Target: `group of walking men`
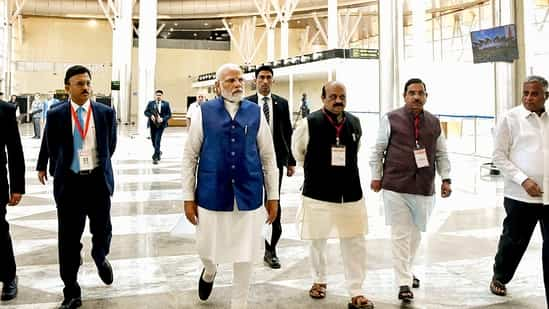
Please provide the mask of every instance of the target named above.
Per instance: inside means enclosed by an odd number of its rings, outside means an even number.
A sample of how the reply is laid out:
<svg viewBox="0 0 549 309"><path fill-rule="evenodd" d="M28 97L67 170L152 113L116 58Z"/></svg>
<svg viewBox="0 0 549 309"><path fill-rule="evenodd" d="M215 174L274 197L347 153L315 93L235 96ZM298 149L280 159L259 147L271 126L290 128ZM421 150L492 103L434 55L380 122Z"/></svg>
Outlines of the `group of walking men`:
<svg viewBox="0 0 549 309"><path fill-rule="evenodd" d="M313 280L309 295L316 299L325 298L327 291L327 239L339 239L346 287L350 297L348 308L374 308L373 302L365 296L362 285L366 275L366 248L365 235L368 231L367 211L358 168L358 153L363 135L359 119L345 110L347 99L345 84L337 81L326 82L321 91L322 107L299 122L292 138L288 102L271 92L274 74L271 67L261 66L256 71L257 94L244 99L244 80L242 71L237 65L225 64L218 69L216 76L217 98L199 105L192 117L183 155L182 174L184 209L187 219L196 226L196 246L203 265L198 284L198 295L201 300L209 299L220 263L233 263L232 308L247 308L253 262L263 253L264 262L271 268L281 268L276 248L281 235L280 187L284 168L288 177L295 173L296 161L302 162L304 170L302 203L297 215L299 237L311 241L310 252ZM110 200L114 186L111 158L116 146L116 118L112 108L90 101L91 72L83 66L73 66L65 73L65 89L70 95L70 100L53 107L48 113L42 144L46 155L39 155L37 166L39 182L45 183L48 160L54 180L54 195L57 206L60 275L64 283L62 309L77 308L82 304L77 275L81 262L81 238L87 216L91 222L92 254L100 279L109 286L114 281L113 270L107 258L111 243ZM428 96L425 83L419 79L411 79L405 84L403 96L406 105L384 115L380 122L374 149L369 160L372 174L371 189L376 192L382 190L387 224L391 225L392 252L399 299L408 302L415 297L411 289L421 286L412 271L412 265L435 202L435 172L442 177L440 193L443 198L451 195L450 165L444 137L438 119L423 108ZM490 290L497 295L506 295L506 284L510 281L526 248L537 222L541 221L543 239L547 236L549 193L549 148L546 138L549 128L549 120L544 104L549 96L547 80L533 75L523 83L522 105L512 108L499 124L493 160L505 176L505 209L507 213L495 260ZM14 107L0 101L0 123L2 127L0 159L0 246L7 249L0 254L0 277L3 283L2 300L12 300L17 294L17 280L13 250L6 215L6 204L17 205L25 192L24 161ZM544 286L549 287L547 264L547 248L543 245ZM265 223L272 224L272 236L263 243L261 234ZM157 92L157 101L151 105L161 115L163 108L161 93Z"/></svg>

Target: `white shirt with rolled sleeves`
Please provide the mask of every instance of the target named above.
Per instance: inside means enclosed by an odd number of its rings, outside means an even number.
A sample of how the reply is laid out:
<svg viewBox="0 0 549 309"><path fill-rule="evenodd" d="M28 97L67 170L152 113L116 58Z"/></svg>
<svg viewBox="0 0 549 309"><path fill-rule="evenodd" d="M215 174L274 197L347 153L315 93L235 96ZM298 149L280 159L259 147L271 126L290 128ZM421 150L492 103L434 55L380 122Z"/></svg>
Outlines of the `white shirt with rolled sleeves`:
<svg viewBox="0 0 549 309"><path fill-rule="evenodd" d="M239 211L235 201L234 212L211 211L198 206L198 212L199 216L196 234L196 240L198 252L201 258L205 258L215 263L244 262L255 261L262 256L263 244L261 232L266 218L266 211L263 207L250 211ZM182 167L182 185L184 201L195 200L196 180L196 170L203 140L202 113L199 107L193 115L184 149ZM278 183L278 171L273 142L269 127L261 110L260 115L261 119L257 136L257 144L264 174L264 186L268 200L279 200ZM225 101L225 107L233 120L240 105Z"/></svg>
<svg viewBox="0 0 549 309"><path fill-rule="evenodd" d="M493 162L501 171L504 177L504 196L516 200L524 202L549 205L549 169L549 116L546 111L539 116L535 113L528 111L522 104L509 110L500 122L496 132L493 156ZM539 185L543 192L543 197L531 197L521 185L528 177Z"/></svg>

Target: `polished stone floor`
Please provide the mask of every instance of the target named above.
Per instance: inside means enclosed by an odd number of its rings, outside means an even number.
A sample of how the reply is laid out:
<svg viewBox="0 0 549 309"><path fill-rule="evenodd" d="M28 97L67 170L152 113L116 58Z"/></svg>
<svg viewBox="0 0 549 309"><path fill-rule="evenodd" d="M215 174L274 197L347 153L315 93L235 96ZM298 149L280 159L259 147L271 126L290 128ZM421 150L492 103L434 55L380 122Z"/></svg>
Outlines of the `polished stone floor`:
<svg viewBox="0 0 549 309"><path fill-rule="evenodd" d="M79 280L83 290L83 308L228 308L230 296L231 266L222 264L210 302L202 303L197 298L197 281L201 267L195 251L192 236L185 234L176 237L170 232L182 215L180 180L181 155L186 135L186 128L168 128L163 139L163 158L159 165L152 165L150 140L132 134L132 129L122 128L114 161L116 188L112 204L113 238L110 258L116 278L112 286L102 285L90 255L90 233L84 235L84 263L80 270ZM416 299L408 308L545 308L541 261L541 237L537 230L513 281L508 285L509 295L503 298L492 295L488 288L492 263L504 214L501 207L502 183L500 178L487 175L478 168L489 159L452 155L454 193L450 199L439 199L418 254L414 273L422 280L422 287L414 291ZM24 123L22 130L27 167L27 192L21 205L9 208L8 213L18 263L19 295L14 301L0 303L2 308L55 308L62 299L62 283L58 275L55 207L52 196L51 178L48 186L39 185L34 168L40 141L31 138L31 127ZM296 176L283 180L282 195L284 233L278 251L283 267L279 270L267 269L259 260L254 270L250 299L250 308L346 308L348 299L344 290L341 260L337 241L330 242L328 289L326 300L311 300L307 292L311 284L307 244L296 236L294 217L299 203L299 189L304 175L300 168ZM391 265L389 230L385 225L380 195L365 190L369 214L370 230L368 237L368 274L364 286L366 293L376 304L376 308L400 308ZM364 189L369 187L366 142L361 151L361 172ZM82 187L82 197L87 191Z"/></svg>

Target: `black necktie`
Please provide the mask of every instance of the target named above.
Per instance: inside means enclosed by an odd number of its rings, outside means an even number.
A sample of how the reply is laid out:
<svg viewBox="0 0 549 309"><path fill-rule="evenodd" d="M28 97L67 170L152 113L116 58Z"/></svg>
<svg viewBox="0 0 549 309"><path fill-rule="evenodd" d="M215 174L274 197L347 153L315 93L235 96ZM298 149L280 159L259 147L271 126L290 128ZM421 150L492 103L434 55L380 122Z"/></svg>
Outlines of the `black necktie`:
<svg viewBox="0 0 549 309"><path fill-rule="evenodd" d="M263 104L262 108L266 118L267 122L268 124L269 122L270 116L270 112L268 102L269 98L267 97L263 97Z"/></svg>

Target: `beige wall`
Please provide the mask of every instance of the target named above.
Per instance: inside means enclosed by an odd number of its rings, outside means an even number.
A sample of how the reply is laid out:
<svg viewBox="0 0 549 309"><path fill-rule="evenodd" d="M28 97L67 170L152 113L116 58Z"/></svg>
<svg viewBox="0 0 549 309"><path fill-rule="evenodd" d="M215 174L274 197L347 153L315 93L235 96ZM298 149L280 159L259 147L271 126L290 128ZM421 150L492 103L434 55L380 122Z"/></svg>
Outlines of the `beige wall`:
<svg viewBox="0 0 549 309"><path fill-rule="evenodd" d="M112 38L110 26L106 21L98 20L95 27L89 25L88 20L52 18L43 18L34 17L23 19L24 31L22 44L16 42L15 47L14 61L95 64L104 64L106 68L93 74L93 80L95 92L110 93ZM13 80L15 93L30 93L39 92L43 93L63 88L64 67L60 67L56 72L15 72Z"/></svg>

